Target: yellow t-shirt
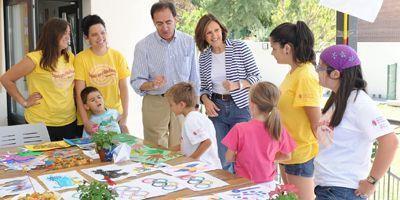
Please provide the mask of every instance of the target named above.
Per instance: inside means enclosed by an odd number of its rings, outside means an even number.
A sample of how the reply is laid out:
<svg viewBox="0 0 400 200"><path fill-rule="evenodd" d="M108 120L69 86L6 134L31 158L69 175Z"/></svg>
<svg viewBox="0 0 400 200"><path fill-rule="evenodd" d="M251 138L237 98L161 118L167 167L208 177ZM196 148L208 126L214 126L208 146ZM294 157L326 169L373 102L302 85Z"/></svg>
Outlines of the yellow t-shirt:
<svg viewBox="0 0 400 200"><path fill-rule="evenodd" d="M86 86L91 86L96 87L100 91L104 98L106 108L110 108L115 109L122 115L123 111L120 95L119 84L119 80L129 77L131 72L130 71L126 60L121 53L113 49L109 48L106 54L102 56L95 55L89 48L79 53L76 57L74 62L75 72L75 80L81 80L85 82ZM82 124L81 116L78 116L78 124Z"/></svg>
<svg viewBox="0 0 400 200"><path fill-rule="evenodd" d="M39 101L40 104L30 107L25 110L25 118L28 123L36 123L43 122L47 126L63 126L71 123L76 120L76 111L73 94L74 82L74 69L73 65L74 59L74 55L70 52L68 52L69 56L69 61L66 61L62 55L57 62L57 69L53 72L47 71L41 68L39 63L42 57L42 51L35 51L27 54L27 57L31 59L35 66L33 71L26 76L27 81L28 93L31 94L38 91L43 97Z"/></svg>
<svg viewBox="0 0 400 200"><path fill-rule="evenodd" d="M287 164L298 164L306 162L316 156L318 152L318 143L312 132L310 122L303 107L307 106L314 107L319 107L322 96L322 89L319 84L318 75L310 62L299 66L292 73L288 73L280 86L281 96L278 103L278 107L281 114L281 118L284 126L285 126L289 133L296 142L297 146L292 155L291 160L281 162Z"/></svg>

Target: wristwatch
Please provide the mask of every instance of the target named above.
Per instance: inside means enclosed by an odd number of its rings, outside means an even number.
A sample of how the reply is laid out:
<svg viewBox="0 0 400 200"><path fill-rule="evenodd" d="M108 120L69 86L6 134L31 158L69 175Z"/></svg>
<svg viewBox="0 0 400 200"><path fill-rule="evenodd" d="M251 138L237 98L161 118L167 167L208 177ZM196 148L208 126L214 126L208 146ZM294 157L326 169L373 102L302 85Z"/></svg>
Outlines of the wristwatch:
<svg viewBox="0 0 400 200"><path fill-rule="evenodd" d="M375 185L376 184L378 180L372 176L370 174L366 179L366 181L373 185Z"/></svg>

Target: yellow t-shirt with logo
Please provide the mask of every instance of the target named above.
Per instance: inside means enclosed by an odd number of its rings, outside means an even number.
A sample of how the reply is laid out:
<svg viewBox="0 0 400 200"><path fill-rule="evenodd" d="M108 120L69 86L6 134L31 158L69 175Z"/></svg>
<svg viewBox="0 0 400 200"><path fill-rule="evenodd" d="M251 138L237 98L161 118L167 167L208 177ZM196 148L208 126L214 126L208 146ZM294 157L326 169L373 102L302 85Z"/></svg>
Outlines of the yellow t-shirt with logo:
<svg viewBox="0 0 400 200"><path fill-rule="evenodd" d="M35 92L39 92L43 98L39 100L40 104L32 106L26 109L24 114L25 116L25 120L29 123L38 123L43 122L47 126L63 126L71 123L76 120L76 110L73 93L74 83L74 68L73 64L74 60L74 55L70 52L68 52L69 56L69 61L66 61L62 55L57 62L57 70L52 72L42 69L39 64L42 57L42 51L35 51L27 54L27 57L31 59L35 66L32 72L26 76L27 81L28 93L31 94Z"/></svg>
<svg viewBox="0 0 400 200"><path fill-rule="evenodd" d="M109 48L105 55L101 56L94 54L90 48L88 48L77 55L74 62L75 72L75 80L81 80L85 82L86 86L90 86L95 87L100 91L104 98L106 108L110 108L115 109L122 115L123 111L120 95L119 84L119 80L130 77L130 71L126 60L121 53L113 49ZM78 123L82 125L82 121L78 115Z"/></svg>
<svg viewBox="0 0 400 200"><path fill-rule="evenodd" d="M288 73L285 78L280 87L281 95L278 103L278 107L281 114L281 118L284 126L285 126L289 133L296 142L297 146L292 155L291 160L281 162L285 164L300 164L308 161L317 155L318 151L318 143L312 132L310 122L303 107L307 106L314 107L319 107L322 96L322 89L319 84L318 75L315 70L313 65L310 63L299 65L292 73Z"/></svg>

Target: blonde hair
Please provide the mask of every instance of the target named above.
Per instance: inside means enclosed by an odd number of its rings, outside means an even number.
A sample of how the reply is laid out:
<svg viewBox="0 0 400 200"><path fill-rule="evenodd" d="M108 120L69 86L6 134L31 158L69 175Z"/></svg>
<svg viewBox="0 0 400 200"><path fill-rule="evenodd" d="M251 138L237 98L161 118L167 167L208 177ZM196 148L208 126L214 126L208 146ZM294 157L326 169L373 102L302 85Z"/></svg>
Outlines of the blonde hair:
<svg viewBox="0 0 400 200"><path fill-rule="evenodd" d="M280 94L279 90L273 83L267 82L259 82L250 89L250 101L256 105L258 110L262 112L266 117L265 128L268 129L270 134L273 139L278 140L280 139L282 127L280 119L280 115L277 106Z"/></svg>
<svg viewBox="0 0 400 200"><path fill-rule="evenodd" d="M196 103L196 96L194 86L190 83L184 82L180 82L171 87L166 93L165 96L169 99L170 99L175 103L184 102L186 105L186 107L195 107Z"/></svg>

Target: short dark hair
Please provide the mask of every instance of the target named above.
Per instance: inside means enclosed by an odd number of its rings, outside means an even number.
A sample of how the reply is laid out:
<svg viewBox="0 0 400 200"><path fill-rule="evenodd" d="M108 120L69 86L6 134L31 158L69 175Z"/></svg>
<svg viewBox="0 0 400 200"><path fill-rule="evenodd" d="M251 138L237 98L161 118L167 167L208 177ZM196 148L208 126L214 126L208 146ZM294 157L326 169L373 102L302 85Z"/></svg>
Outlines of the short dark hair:
<svg viewBox="0 0 400 200"><path fill-rule="evenodd" d="M209 45L206 40L205 33L207 26L213 21L217 23L221 27L222 35L223 42L225 42L227 37L228 31L228 30L215 16L211 14L207 14L207 15L202 16L198 22L196 27L195 30L195 39L197 47L201 53L202 52L209 46Z"/></svg>
<svg viewBox="0 0 400 200"><path fill-rule="evenodd" d="M171 100L175 103L183 102L187 105L185 106L191 108L196 106L196 97L195 90L194 86L190 83L184 82L180 82L171 87L166 93L166 97Z"/></svg>
<svg viewBox="0 0 400 200"><path fill-rule="evenodd" d="M92 25L101 24L105 27L105 23L102 18L101 18L97 15L88 15L84 17L82 21L82 29L85 36L88 36L89 32L89 30Z"/></svg>
<svg viewBox="0 0 400 200"><path fill-rule="evenodd" d="M100 92L97 88L89 86L87 87L82 90L80 96L81 94L81 98L84 105L85 104L87 103L87 98L90 93L95 92L99 92L100 94Z"/></svg>
<svg viewBox="0 0 400 200"><path fill-rule="evenodd" d="M177 14L175 6L173 3L165 1L161 1L159 2L158 2L152 5L151 10L151 16L153 20L154 18L154 13L164 9L169 9L171 12L174 18Z"/></svg>
<svg viewBox="0 0 400 200"><path fill-rule="evenodd" d="M293 49L293 60L296 62L303 63L310 62L315 65L316 54L313 49L314 47L314 36L312 32L306 24L302 21L297 21L297 24L289 23L283 23L274 28L270 34L270 37L273 42L278 42L283 49L285 44L291 45Z"/></svg>

